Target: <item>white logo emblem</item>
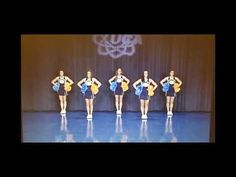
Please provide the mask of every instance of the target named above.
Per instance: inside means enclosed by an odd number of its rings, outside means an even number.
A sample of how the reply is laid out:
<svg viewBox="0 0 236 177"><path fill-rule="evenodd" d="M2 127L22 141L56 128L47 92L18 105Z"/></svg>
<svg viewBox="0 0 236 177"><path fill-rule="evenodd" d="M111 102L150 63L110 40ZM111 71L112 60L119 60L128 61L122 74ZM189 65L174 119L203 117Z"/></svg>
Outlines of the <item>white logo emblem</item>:
<svg viewBox="0 0 236 177"><path fill-rule="evenodd" d="M93 38L94 43L98 45L98 46L97 50L100 55L108 55L113 58L116 59L120 57L125 55L132 56L135 52L135 45L138 44L142 44L141 36L139 35L94 35Z"/></svg>

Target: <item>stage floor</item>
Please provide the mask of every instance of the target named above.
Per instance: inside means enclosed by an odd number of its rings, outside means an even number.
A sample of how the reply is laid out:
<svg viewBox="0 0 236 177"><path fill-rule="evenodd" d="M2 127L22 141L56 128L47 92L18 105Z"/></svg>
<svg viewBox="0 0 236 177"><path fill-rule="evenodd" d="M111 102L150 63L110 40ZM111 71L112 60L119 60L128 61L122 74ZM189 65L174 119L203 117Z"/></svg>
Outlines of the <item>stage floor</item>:
<svg viewBox="0 0 236 177"><path fill-rule="evenodd" d="M147 120L141 120L140 112L124 112L121 117L117 117L114 112L95 112L92 120L86 120L86 112L68 112L66 116L56 112L22 112L22 142L74 142L78 143L89 142L103 142L107 143L112 142L139 142L143 143L148 142L154 143L171 142L209 142L210 126L210 113L176 112L171 118L166 116L166 113L162 112L150 112Z"/></svg>

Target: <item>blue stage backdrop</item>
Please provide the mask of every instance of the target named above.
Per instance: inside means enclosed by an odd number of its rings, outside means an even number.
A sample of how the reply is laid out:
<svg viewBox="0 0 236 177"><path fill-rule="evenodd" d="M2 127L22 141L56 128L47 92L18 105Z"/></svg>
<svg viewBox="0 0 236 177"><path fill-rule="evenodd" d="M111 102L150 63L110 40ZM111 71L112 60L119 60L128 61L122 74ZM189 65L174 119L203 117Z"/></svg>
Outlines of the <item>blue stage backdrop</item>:
<svg viewBox="0 0 236 177"><path fill-rule="evenodd" d="M53 92L51 82L53 78L59 75L59 70L64 70L66 76L69 76L75 83L68 97L68 111L86 110L85 102L79 89L76 85L79 80L85 76L88 69L92 69L94 76L103 83L100 91L95 100L94 111L111 111L115 110L114 99L113 93L109 90L109 85L108 80L115 74L115 70L119 67L123 68L124 75L131 80L130 89L125 94L123 108L124 111L139 111L139 99L135 95L132 86L133 82L140 78L145 70L149 70L149 76L160 85L155 94L150 100L150 111L165 111L165 98L164 94L161 90L160 80L168 74L170 70L174 69L176 76L183 80L183 86L175 101L174 111L211 111L211 106L212 94L214 89L213 80L215 76L215 35L139 35L141 42L126 50L129 55L118 56L118 53L103 55L99 54L98 49L98 44L94 43L93 39L93 35L21 35L21 89L22 111L56 111L60 110L59 101L57 94ZM100 49L105 50L103 45ZM106 47L107 50L112 48Z"/></svg>

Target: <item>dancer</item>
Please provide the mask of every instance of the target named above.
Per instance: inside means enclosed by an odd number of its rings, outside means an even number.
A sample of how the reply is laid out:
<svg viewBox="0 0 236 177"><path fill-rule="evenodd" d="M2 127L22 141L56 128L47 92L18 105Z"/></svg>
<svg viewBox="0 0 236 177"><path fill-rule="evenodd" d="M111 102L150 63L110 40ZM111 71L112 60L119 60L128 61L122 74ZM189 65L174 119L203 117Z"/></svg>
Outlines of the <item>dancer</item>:
<svg viewBox="0 0 236 177"><path fill-rule="evenodd" d="M111 90L114 91L115 99L116 110L116 114L122 114L123 97L124 93L128 88L128 85L130 82L131 81L124 76L122 71L121 68L118 68L116 72L116 75L112 77L109 81ZM115 79L115 82L111 82L114 81Z"/></svg>
<svg viewBox="0 0 236 177"><path fill-rule="evenodd" d="M174 71L172 71L174 70L170 71L170 76L168 76L161 80L160 83L162 86L166 88L167 89L163 91L165 91L166 101L167 115L171 115L172 117L173 113L172 111L173 109L174 99L176 95L176 94L180 89L181 84L182 86L182 81L177 77L174 76Z"/></svg>
<svg viewBox="0 0 236 177"><path fill-rule="evenodd" d="M66 113L67 101L66 99L68 94L67 93L66 87L69 86L71 86L74 82L68 77L64 75L64 71L61 70L59 73L59 76L52 80L51 82L54 86L58 86L57 92L59 96L60 103L61 109L61 113Z"/></svg>
<svg viewBox="0 0 236 177"><path fill-rule="evenodd" d="M87 77L80 80L77 84L82 90L82 92L84 96L86 102L87 114L87 118L92 118L93 108L93 99L95 98L94 95L97 94L99 88L102 85L96 78L92 77L92 73L90 69L88 72L87 70ZM83 86L82 84L83 82Z"/></svg>
<svg viewBox="0 0 236 177"><path fill-rule="evenodd" d="M158 87L157 83L152 80L152 79L148 77L148 71L146 70L145 69L142 79L137 80L133 85L133 87L137 90L135 91L140 90L139 96L140 102L140 107L142 115L141 119L146 119L148 118L147 113L148 113L148 109L150 97L152 94L149 93L152 92L154 93L155 89ZM136 86L139 85L138 87ZM150 89L151 88L153 89Z"/></svg>

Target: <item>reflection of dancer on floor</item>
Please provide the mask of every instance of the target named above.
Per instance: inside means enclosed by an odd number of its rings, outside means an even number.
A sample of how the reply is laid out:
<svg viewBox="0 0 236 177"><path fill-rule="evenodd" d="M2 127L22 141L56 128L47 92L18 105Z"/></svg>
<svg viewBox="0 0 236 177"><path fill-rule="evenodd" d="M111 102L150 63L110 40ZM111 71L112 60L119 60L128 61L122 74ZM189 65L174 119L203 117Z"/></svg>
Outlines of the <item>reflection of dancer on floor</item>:
<svg viewBox="0 0 236 177"><path fill-rule="evenodd" d="M148 142L149 141L148 136L148 131L147 120L142 120L140 128L140 140L143 142Z"/></svg>
<svg viewBox="0 0 236 177"><path fill-rule="evenodd" d="M60 135L57 137L56 138L56 142L75 142L74 138L72 133L69 132L67 124L67 119L66 114L62 114L61 119Z"/></svg>
<svg viewBox="0 0 236 177"><path fill-rule="evenodd" d="M110 142L126 142L128 141L128 137L127 134L126 134L123 132L122 119L120 115L117 115L116 120L115 134L112 138L111 136Z"/></svg>
<svg viewBox="0 0 236 177"><path fill-rule="evenodd" d="M146 119L148 118L147 116L149 103L150 97L148 91L149 86L152 84L154 86L153 91L157 88L158 85L150 78L148 76L148 71L145 70L143 75L142 79L137 80L133 85L133 86L137 91L137 85L141 84L142 88L142 91L139 96L140 102L140 107L142 115L142 119Z"/></svg>
<svg viewBox="0 0 236 177"><path fill-rule="evenodd" d="M172 118L173 117L169 116L166 118L165 127L165 132L163 136L161 137L160 141L163 142L177 142L177 139L173 131Z"/></svg>
<svg viewBox="0 0 236 177"><path fill-rule="evenodd" d="M164 86L164 82L170 83L169 84L169 88L165 95L166 95L166 101L167 115L173 115L172 111L173 109L174 99L176 95L176 92L174 88L174 85L177 81L179 84L179 88L182 84L182 81L177 77L174 76L174 71L172 71L174 70L170 71L170 76L168 76L161 80L160 83L163 87Z"/></svg>
<svg viewBox="0 0 236 177"><path fill-rule="evenodd" d="M125 81L127 84L128 85L130 81L129 79L128 79L124 76L122 71L121 68L118 68L117 72L116 70L116 75L112 77L109 81L110 85L113 83L111 82L115 80L116 84L116 87L114 92L115 96L115 100L116 110L117 110L116 112L117 114L121 114L122 113L123 97L124 94L123 85Z"/></svg>
<svg viewBox="0 0 236 177"><path fill-rule="evenodd" d="M67 82L70 86L71 85L74 83L69 77L65 76L64 75L64 71L60 71L60 75L51 81L52 84L55 85L56 85L57 81L59 84L59 89L58 91L60 103L61 109L61 113L66 113L67 102L66 98L67 96L67 92L65 90L65 85Z"/></svg>
<svg viewBox="0 0 236 177"><path fill-rule="evenodd" d="M87 77L82 79L82 80L79 81L77 85L82 89L82 85L80 84L84 83L85 84L87 88L84 94L84 97L86 102L87 114L87 118L92 118L93 108L93 99L95 98L91 88L92 88L92 87L95 83L98 88L102 85L96 78L92 77L92 73L90 69L87 73Z"/></svg>
<svg viewBox="0 0 236 177"><path fill-rule="evenodd" d="M95 137L94 139L93 130L93 123L92 119L89 119L87 122L87 130L85 131L87 131L85 140L83 141L86 142L98 142L98 141Z"/></svg>

